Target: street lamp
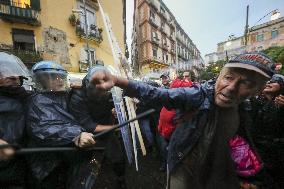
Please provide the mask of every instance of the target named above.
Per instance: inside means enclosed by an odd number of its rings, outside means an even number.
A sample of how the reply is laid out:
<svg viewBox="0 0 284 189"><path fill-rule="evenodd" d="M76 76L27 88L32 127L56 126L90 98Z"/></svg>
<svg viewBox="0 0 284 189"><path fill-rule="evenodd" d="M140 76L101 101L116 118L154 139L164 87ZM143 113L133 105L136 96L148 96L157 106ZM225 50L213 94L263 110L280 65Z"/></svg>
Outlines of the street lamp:
<svg viewBox="0 0 284 189"><path fill-rule="evenodd" d="M89 70L92 66L92 62L90 60L90 55L89 40L89 33L88 28L87 17L86 4L85 0L83 0L84 10L72 9L73 14L74 13L78 13L84 16L84 20L86 35L86 43L87 57L87 61L89 65Z"/></svg>

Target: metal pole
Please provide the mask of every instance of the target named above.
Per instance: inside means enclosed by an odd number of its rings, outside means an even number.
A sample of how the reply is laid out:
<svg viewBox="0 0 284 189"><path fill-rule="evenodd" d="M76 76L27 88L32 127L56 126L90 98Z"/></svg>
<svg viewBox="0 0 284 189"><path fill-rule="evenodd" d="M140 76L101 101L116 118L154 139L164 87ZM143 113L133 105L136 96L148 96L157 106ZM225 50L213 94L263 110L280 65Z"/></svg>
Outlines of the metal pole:
<svg viewBox="0 0 284 189"><path fill-rule="evenodd" d="M247 45L248 39L248 28L249 28L248 24L249 10L249 5L247 5L246 15L246 19L245 34L245 45Z"/></svg>
<svg viewBox="0 0 284 189"><path fill-rule="evenodd" d="M84 19L85 25L86 37L86 41L87 57L87 61L89 65L89 70L92 66L92 62L90 60L90 55L89 40L89 33L88 29L87 16L86 4L85 0L83 0L84 10Z"/></svg>

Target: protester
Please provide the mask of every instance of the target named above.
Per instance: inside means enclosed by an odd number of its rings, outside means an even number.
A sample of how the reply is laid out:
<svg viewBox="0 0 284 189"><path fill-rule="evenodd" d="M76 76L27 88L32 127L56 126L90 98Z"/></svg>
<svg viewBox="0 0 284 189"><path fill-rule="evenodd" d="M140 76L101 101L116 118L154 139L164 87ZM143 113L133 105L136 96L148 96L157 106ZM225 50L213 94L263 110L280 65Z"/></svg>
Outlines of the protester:
<svg viewBox="0 0 284 189"><path fill-rule="evenodd" d="M191 83L189 84L193 85L190 75L190 73L188 72L184 72L183 75L183 80L186 82Z"/></svg>
<svg viewBox="0 0 284 189"><path fill-rule="evenodd" d="M170 79L169 74L165 72L166 73L163 73L160 77L161 81L162 79L162 84L164 88L169 88L170 84Z"/></svg>
<svg viewBox="0 0 284 189"><path fill-rule="evenodd" d="M111 94L109 91L98 90L90 81L93 75L97 72L103 70L107 70L104 66L99 65L90 69L87 75L83 80L83 85L81 89L73 89L70 99L69 107L71 112L74 116L79 122L88 132L95 133L101 132L112 128L115 123L113 112L114 105ZM125 163L121 145L118 139L114 133L110 133L97 141L97 146L106 147L105 155L105 159L101 160L102 168L101 172L105 174L110 174L105 172L105 165L109 163L111 164L111 167L115 175L115 178L109 178L112 182L112 188L122 189L126 187L125 182ZM103 155L98 153L95 155ZM100 174L99 176L98 181L100 178Z"/></svg>
<svg viewBox="0 0 284 189"><path fill-rule="evenodd" d="M68 96L67 71L60 65L50 61L43 61L34 65L32 69L36 92L29 100L27 114L27 122L28 146L33 147L68 147L76 146L80 148L87 147L94 144L93 134L86 132L85 131L68 111L67 106ZM89 163L91 160L92 154L82 152L79 154L72 153L43 153L30 155L28 159L32 172L32 174L36 181L33 187L36 188L77 188L91 189L95 180L95 172L93 163Z"/></svg>
<svg viewBox="0 0 284 189"><path fill-rule="evenodd" d="M24 145L24 131L25 127L24 106L25 99L28 97L28 94L22 85L24 81L29 75L29 73L27 69L20 59L13 55L2 52L0 52L0 122L1 127L0 130L0 145L11 144L21 147ZM13 157L15 151L11 148L0 149L0 187L7 189L13 188L17 188L21 189L27 187L26 176L28 176L28 172L26 169L26 163L22 157Z"/></svg>
<svg viewBox="0 0 284 189"><path fill-rule="evenodd" d="M235 134L238 129L239 125L245 122L239 113L243 111L237 107L246 99L253 96L261 91L266 81L272 76L273 72L272 68L273 62L263 54L257 53L240 54L225 65L216 81L209 81L202 85L189 88L167 89L154 88L138 81L132 81L114 76L105 71L98 72L94 74L92 82L100 89L108 90L114 86L120 87L126 90L125 94L131 97L136 97L140 100L148 101L152 102L153 106L162 104L169 109L177 108L184 112L192 112L196 111L192 117L183 121L176 129L172 136L169 146L168 159L168 168L170 175L170 188L175 189L202 188L239 189L240 186L230 154L228 143L229 139Z"/></svg>
<svg viewBox="0 0 284 189"><path fill-rule="evenodd" d="M260 157L263 162L263 170L259 173L248 178L243 180L247 181L249 184L253 184L261 188L284 188L284 130L283 126L284 122L284 76L278 74L274 74L272 78L266 85L261 95L255 98L252 98L250 102L250 110L253 123L251 127L248 128L251 136L251 139ZM273 181L267 182L269 177L271 177Z"/></svg>

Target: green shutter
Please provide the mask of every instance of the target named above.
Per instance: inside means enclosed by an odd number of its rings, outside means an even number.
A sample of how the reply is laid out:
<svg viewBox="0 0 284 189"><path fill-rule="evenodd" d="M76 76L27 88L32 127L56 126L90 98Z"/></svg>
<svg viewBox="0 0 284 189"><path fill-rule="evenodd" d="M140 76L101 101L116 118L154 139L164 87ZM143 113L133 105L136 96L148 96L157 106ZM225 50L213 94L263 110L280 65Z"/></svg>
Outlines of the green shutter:
<svg viewBox="0 0 284 189"><path fill-rule="evenodd" d="M40 11L41 10L40 7L40 0L33 0L29 1L31 2L31 7L32 9Z"/></svg>

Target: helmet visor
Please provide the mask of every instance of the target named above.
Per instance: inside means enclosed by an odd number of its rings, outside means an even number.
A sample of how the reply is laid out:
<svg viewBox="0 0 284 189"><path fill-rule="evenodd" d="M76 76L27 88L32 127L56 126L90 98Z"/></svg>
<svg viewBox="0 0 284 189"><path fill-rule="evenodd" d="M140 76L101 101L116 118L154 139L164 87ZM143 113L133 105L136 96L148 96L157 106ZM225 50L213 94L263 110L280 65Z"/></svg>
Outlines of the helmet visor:
<svg viewBox="0 0 284 189"><path fill-rule="evenodd" d="M0 53L0 78L5 78L21 76L22 77L29 77L30 75L29 71L20 59L13 55L1 52Z"/></svg>
<svg viewBox="0 0 284 189"><path fill-rule="evenodd" d="M53 92L60 91L65 91L69 89L67 79L67 73L61 72L49 72L41 71L35 73L34 76L35 87L37 91L42 92L50 92L55 91Z"/></svg>

